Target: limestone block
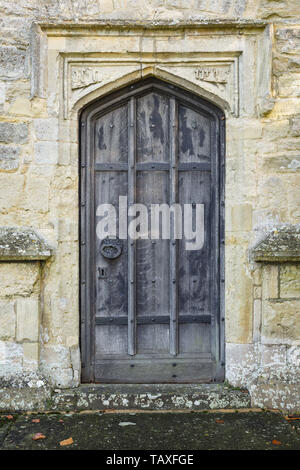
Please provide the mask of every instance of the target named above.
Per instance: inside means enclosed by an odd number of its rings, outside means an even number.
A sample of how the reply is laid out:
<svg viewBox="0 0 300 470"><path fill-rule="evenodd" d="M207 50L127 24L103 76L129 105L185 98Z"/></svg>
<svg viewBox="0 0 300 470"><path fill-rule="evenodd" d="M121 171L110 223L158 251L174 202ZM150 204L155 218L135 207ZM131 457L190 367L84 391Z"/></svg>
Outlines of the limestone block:
<svg viewBox="0 0 300 470"><path fill-rule="evenodd" d="M282 173L283 172L289 171L289 172L297 170L300 166L300 155L294 154L289 155L283 154L285 155L278 155L270 157L264 159L263 164L264 171L274 171ZM275 178L273 176L267 180L267 184L264 183L263 198L264 196L266 202L268 201L267 196L268 187L270 182L274 182ZM282 206L282 203L280 205L280 197L281 191L277 191L277 200L276 205ZM273 188L271 186L269 189L270 193L270 197L272 197ZM293 150L293 144L290 145L290 150ZM281 181L279 186L283 186L283 181ZM283 199L283 203L286 204L285 198ZM269 203L270 207L272 205ZM273 195L276 196L276 194Z"/></svg>
<svg viewBox="0 0 300 470"><path fill-rule="evenodd" d="M289 54L300 54L300 29L296 28L282 27L276 31L276 47L279 52Z"/></svg>
<svg viewBox="0 0 300 470"><path fill-rule="evenodd" d="M24 296L28 296L34 293L38 293L39 289L38 281L39 279L39 266L37 262L15 263L10 263L0 262L0 295L1 297L17 295Z"/></svg>
<svg viewBox="0 0 300 470"><path fill-rule="evenodd" d="M300 135L300 115L298 115L289 119L291 120L289 121L290 125L290 129L291 135L295 137L299 137Z"/></svg>
<svg viewBox="0 0 300 470"><path fill-rule="evenodd" d="M226 378L233 386L242 387L247 387L249 381L253 375L256 370L259 362L259 352L258 347L254 344L244 344L226 343Z"/></svg>
<svg viewBox="0 0 300 470"><path fill-rule="evenodd" d="M32 104L29 98L23 97L24 96L19 96L13 100L9 102L9 103L6 108L9 114L19 116L23 118L26 117L31 117L32 113Z"/></svg>
<svg viewBox="0 0 300 470"><path fill-rule="evenodd" d="M17 147L10 146L0 145L0 171L2 170L7 171L16 170L19 166L20 153L20 149Z"/></svg>
<svg viewBox="0 0 300 470"><path fill-rule="evenodd" d="M26 193L25 192L26 196L20 205L22 207L27 210L36 210L42 212L48 212L49 206L49 182L47 178L40 178L36 177L34 178L27 178L25 189Z"/></svg>
<svg viewBox="0 0 300 470"><path fill-rule="evenodd" d="M299 74L295 73L291 73L290 71L286 71L288 72L282 74L278 79L277 82L278 92L279 96L284 97L293 97L291 96L299 97L300 95L300 78Z"/></svg>
<svg viewBox="0 0 300 470"><path fill-rule="evenodd" d="M55 164L57 163L58 155L58 144L54 142L48 142L44 141L46 142L39 142L34 145L35 158L35 162L38 164L43 165L48 165Z"/></svg>
<svg viewBox="0 0 300 470"><path fill-rule="evenodd" d="M274 118L279 117L290 117L294 115L299 111L300 99L299 97L289 97L287 98L283 98L276 101L270 117Z"/></svg>
<svg viewBox="0 0 300 470"><path fill-rule="evenodd" d="M263 131L263 140L264 138L263 144L265 144L265 138L269 141L273 142L277 140L280 140L286 137L289 131L290 123L288 119L282 119L284 120L279 120L267 122L264 126ZM273 146L273 152L274 150L274 144Z"/></svg>
<svg viewBox="0 0 300 470"><path fill-rule="evenodd" d="M15 336L16 325L15 302L8 302L0 301L0 340L6 341L10 340L14 340Z"/></svg>
<svg viewBox="0 0 300 470"><path fill-rule="evenodd" d="M0 105L3 105L5 103L6 97L6 86L5 82L0 83Z"/></svg>
<svg viewBox="0 0 300 470"><path fill-rule="evenodd" d="M262 306L261 299L255 299L253 305L253 340L254 342L258 342L260 341L261 331L261 314Z"/></svg>
<svg viewBox="0 0 300 470"><path fill-rule="evenodd" d="M284 345L261 345L261 365L264 366L271 366L277 364L285 365L286 364L287 356L287 347Z"/></svg>
<svg viewBox="0 0 300 470"><path fill-rule="evenodd" d="M263 267L263 275L262 294L262 298L265 299L278 298L279 295L278 290L278 265L268 264Z"/></svg>
<svg viewBox="0 0 300 470"><path fill-rule="evenodd" d="M299 378L298 379L298 383L285 384L281 379L276 382L272 379L271 383L259 378L250 385L249 390L251 397L251 407L257 408L279 410L286 414L297 414L300 408L300 402L299 398L300 394L300 389Z"/></svg>
<svg viewBox="0 0 300 470"><path fill-rule="evenodd" d="M280 266L280 298L300 298L300 265L292 264L284 264Z"/></svg>
<svg viewBox="0 0 300 470"><path fill-rule="evenodd" d="M288 0L284 1L278 0L263 0L257 3L259 8L257 13L258 17L266 19L274 15L274 16L282 18L299 17L299 5L298 0Z"/></svg>
<svg viewBox="0 0 300 470"><path fill-rule="evenodd" d="M262 125L259 120L244 120L239 132L243 134L243 138L246 139L260 139L262 136Z"/></svg>
<svg viewBox="0 0 300 470"><path fill-rule="evenodd" d="M37 342L39 338L40 317L39 310L39 303L38 299L24 298L17 300L17 341L20 342Z"/></svg>
<svg viewBox="0 0 300 470"><path fill-rule="evenodd" d="M71 368L64 368L60 367L58 368L54 368L49 371L49 379L51 384L58 388L72 388L78 386L78 382L74 380L74 376L73 371Z"/></svg>
<svg viewBox="0 0 300 470"><path fill-rule="evenodd" d="M10 210L12 207L17 206L21 196L24 185L24 176L15 174L0 174L0 186L1 190L0 195L0 210L4 211L6 210Z"/></svg>
<svg viewBox="0 0 300 470"><path fill-rule="evenodd" d="M253 295L252 290L252 279L248 276L245 261L242 254L243 248L237 242L236 246L226 246L226 256L225 254L226 264L225 272L226 284L225 302L226 308L226 341L234 343L249 343L252 339L252 312L253 304L252 299Z"/></svg>
<svg viewBox="0 0 300 470"><path fill-rule="evenodd" d="M41 352L41 363L43 367L47 368L49 367L54 368L58 368L60 367L65 368L69 368L71 364L70 361L70 349L60 344L47 344L42 347Z"/></svg>
<svg viewBox="0 0 300 470"><path fill-rule="evenodd" d="M231 216L227 224L227 230L232 231L250 231L252 228L252 206L249 204L238 204L231 207Z"/></svg>
<svg viewBox="0 0 300 470"><path fill-rule="evenodd" d="M262 295L262 290L261 286L255 286L253 292L254 299L261 299Z"/></svg>
<svg viewBox="0 0 300 470"><path fill-rule="evenodd" d="M6 143L10 143L23 144L27 142L28 140L28 128L27 124L23 123L16 124L14 123L4 122L0 122L0 141Z"/></svg>
<svg viewBox="0 0 300 470"><path fill-rule="evenodd" d="M287 364L290 365L297 367L300 367L300 346L292 346L287 349Z"/></svg>
<svg viewBox="0 0 300 470"><path fill-rule="evenodd" d="M71 362L73 370L80 371L81 365L81 363L80 350L78 346L70 348L70 350Z"/></svg>
<svg viewBox="0 0 300 470"><path fill-rule="evenodd" d="M38 141L57 141L58 139L58 120L54 118L46 118L42 119L35 119L34 122L34 128L35 136Z"/></svg>
<svg viewBox="0 0 300 470"><path fill-rule="evenodd" d="M262 343L267 344L294 344L300 342L300 300L294 300L292 301L264 301L263 306L262 335Z"/></svg>
<svg viewBox="0 0 300 470"><path fill-rule="evenodd" d="M16 79L24 76L25 66L25 53L24 49L21 49L14 46L2 46L0 49L0 77L11 78Z"/></svg>
<svg viewBox="0 0 300 470"><path fill-rule="evenodd" d="M39 365L39 352L40 346L38 342L36 343L24 343L23 346L23 366L24 370L36 371L38 369Z"/></svg>
<svg viewBox="0 0 300 470"><path fill-rule="evenodd" d="M10 342L0 341L0 376L10 375L22 372L23 358L23 346L14 342Z"/></svg>

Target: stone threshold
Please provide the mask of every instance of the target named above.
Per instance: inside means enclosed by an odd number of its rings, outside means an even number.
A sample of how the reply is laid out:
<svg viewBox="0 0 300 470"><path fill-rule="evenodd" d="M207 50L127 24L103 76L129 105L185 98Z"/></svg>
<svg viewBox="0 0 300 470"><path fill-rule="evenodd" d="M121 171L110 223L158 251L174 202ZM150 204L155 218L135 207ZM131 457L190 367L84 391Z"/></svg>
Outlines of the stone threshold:
<svg viewBox="0 0 300 470"><path fill-rule="evenodd" d="M224 384L95 384L84 384L75 389L61 390L55 389L48 403L52 411L115 410L201 410L226 409L234 409L251 408L251 403L250 396L247 390L235 389Z"/></svg>

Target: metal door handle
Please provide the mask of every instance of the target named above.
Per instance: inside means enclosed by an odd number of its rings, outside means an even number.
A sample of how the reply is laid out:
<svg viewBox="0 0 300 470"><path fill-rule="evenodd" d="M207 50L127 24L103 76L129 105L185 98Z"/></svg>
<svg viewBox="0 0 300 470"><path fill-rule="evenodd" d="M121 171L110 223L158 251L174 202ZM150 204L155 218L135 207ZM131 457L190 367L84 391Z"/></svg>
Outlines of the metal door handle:
<svg viewBox="0 0 300 470"><path fill-rule="evenodd" d="M105 239L101 241L100 250L101 253L103 257L110 259L114 259L120 256L122 252L122 242L118 239Z"/></svg>

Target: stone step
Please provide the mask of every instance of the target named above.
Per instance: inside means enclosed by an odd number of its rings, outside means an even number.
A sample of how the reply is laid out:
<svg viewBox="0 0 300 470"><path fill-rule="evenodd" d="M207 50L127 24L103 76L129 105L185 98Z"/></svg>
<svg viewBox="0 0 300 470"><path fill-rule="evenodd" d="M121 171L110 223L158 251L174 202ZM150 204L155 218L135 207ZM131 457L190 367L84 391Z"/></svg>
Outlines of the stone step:
<svg viewBox="0 0 300 470"><path fill-rule="evenodd" d="M247 390L235 389L224 384L157 384L153 385L149 384L112 384L95 384L91 385L82 385L76 389L62 390L55 390L52 395L47 407L53 411L84 410L175 410L198 410L221 409L239 409L251 407L250 396Z"/></svg>

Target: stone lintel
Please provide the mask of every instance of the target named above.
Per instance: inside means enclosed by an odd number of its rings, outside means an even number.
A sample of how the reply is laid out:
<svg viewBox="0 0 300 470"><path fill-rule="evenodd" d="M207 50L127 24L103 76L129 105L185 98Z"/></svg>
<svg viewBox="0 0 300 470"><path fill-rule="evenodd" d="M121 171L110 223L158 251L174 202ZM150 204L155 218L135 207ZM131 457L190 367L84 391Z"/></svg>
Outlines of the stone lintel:
<svg viewBox="0 0 300 470"><path fill-rule="evenodd" d="M0 261L39 261L48 259L51 255L51 248L47 242L33 229L29 227L2 227L0 229Z"/></svg>
<svg viewBox="0 0 300 470"><path fill-rule="evenodd" d="M67 21L62 23L50 22L35 22L34 25L44 31L48 31L49 35L51 35L51 29L55 35L55 30L62 30L69 31L81 29L88 29L90 34L97 28L106 29L117 28L120 30L126 30L129 28L136 30L140 29L145 30L153 30L162 29L175 30L179 28L183 29L208 28L227 28L258 29L265 28L268 24L268 22L261 20L247 19L199 18L191 21L181 19L165 21L167 20L135 20L123 19L121 20L107 19L95 21L96 20L75 23L71 21Z"/></svg>
<svg viewBox="0 0 300 470"><path fill-rule="evenodd" d="M275 262L279 263L284 262L300 262L300 225L294 226L289 225L275 228L264 237L252 250L252 256L255 262Z"/></svg>

